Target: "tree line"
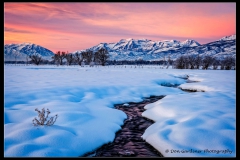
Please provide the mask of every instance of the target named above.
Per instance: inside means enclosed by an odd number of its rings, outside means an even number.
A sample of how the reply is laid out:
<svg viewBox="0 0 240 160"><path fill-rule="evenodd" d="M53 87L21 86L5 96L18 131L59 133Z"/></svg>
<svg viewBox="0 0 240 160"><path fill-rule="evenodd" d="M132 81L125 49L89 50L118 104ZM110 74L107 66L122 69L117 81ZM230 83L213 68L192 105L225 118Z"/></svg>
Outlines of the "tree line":
<svg viewBox="0 0 240 160"><path fill-rule="evenodd" d="M103 48L102 48L94 52L92 50L88 50L80 52L76 52L75 54L66 52L64 51L57 51L52 58L52 61L46 60L42 58L39 54L35 54L27 56L26 58L26 62L22 61L16 61L16 57L14 62L12 61L5 61L5 63L26 64L33 64L37 65L42 64L51 64L62 65L66 64L69 65L76 64L81 65L81 66L86 64L88 65L99 64L103 66L107 64L106 63L109 57L109 54L107 50Z"/></svg>
<svg viewBox="0 0 240 160"><path fill-rule="evenodd" d="M174 61L172 60L166 60L168 61L160 60L151 61L143 60L117 60L119 61L114 60L110 60L106 62L108 63L106 64L113 65L168 65L166 64L172 65Z"/></svg>
<svg viewBox="0 0 240 160"><path fill-rule="evenodd" d="M183 55L179 57L178 57L173 64L173 68L180 69L200 69L200 67L205 70L209 69L211 66L215 71L220 65L220 69L223 70L231 70L231 69L235 70L236 68L236 62L235 58L231 57L232 56L227 56L222 59L219 59L215 57L206 55L208 56L201 57L198 55Z"/></svg>
<svg viewBox="0 0 240 160"><path fill-rule="evenodd" d="M63 65L63 60L66 59L67 65L77 64L81 66L82 65L84 64L93 65L93 63L99 64L103 66L106 64L108 57L109 59L109 54L107 50L103 48L102 48L95 52L91 51L93 50L88 50L81 52L76 52L75 54L71 53L67 54L66 52L62 52L58 51L52 58L54 62L58 65Z"/></svg>
<svg viewBox="0 0 240 160"><path fill-rule="evenodd" d="M88 50L80 52L76 52L75 54L62 51L63 52L59 51L52 57L52 61L45 60L37 54L31 55L26 58L27 62L19 61L18 64L33 64L37 65L42 64L71 65L73 64L82 66L86 64L91 66L95 64L98 64L103 66L108 65L162 65L167 67L171 66L176 69L202 69L206 70L212 67L212 69L217 69L220 67L221 70L227 70L236 69L236 59L230 56L227 56L221 59L211 56L207 56L201 57L198 55L183 55L179 57L174 61L169 57L166 59L161 60L153 61L148 61L140 59L136 60L122 60L118 61L114 60L109 60L109 54L107 50L102 48L95 52L91 51L93 50ZM4 61L9 64L13 63L13 61ZM14 62L17 64L17 61Z"/></svg>

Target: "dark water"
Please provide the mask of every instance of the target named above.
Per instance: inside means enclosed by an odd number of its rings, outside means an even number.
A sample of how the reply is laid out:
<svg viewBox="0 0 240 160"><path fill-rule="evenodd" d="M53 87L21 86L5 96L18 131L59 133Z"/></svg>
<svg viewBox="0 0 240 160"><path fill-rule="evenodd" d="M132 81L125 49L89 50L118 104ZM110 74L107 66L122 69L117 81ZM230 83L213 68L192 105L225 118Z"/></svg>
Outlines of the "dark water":
<svg viewBox="0 0 240 160"><path fill-rule="evenodd" d="M83 157L163 157L163 155L149 144L142 139L141 137L146 129L155 122L146 118L142 117L142 112L145 111L144 106L150 103L151 103L155 102L164 97L165 96L150 96L152 97L145 98L142 102L136 103L132 102L128 103L130 105L128 106L124 106L123 104L119 104L115 105L115 108L121 110L127 114L127 119L125 120L121 130L117 132L114 141L111 143L106 144L102 146L95 151L90 153L85 154Z"/></svg>

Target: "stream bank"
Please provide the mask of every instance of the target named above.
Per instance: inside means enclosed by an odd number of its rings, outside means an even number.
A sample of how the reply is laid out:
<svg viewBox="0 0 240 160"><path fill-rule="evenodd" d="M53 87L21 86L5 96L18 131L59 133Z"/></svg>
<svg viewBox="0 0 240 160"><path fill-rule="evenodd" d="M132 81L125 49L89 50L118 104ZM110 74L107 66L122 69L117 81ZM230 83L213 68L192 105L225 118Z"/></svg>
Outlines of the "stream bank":
<svg viewBox="0 0 240 160"><path fill-rule="evenodd" d="M111 143L106 144L94 151L86 154L82 157L163 157L163 155L144 140L141 137L144 133L147 128L155 122L151 120L144 117L143 118L141 113L145 111L144 106L150 103L153 103L163 98L165 96L151 96L147 98L144 98L143 102L134 103L136 102L131 102L123 104L118 104L114 105L115 108L121 110L127 114L127 119L124 120L124 123L121 130L119 130L116 134L114 141Z"/></svg>

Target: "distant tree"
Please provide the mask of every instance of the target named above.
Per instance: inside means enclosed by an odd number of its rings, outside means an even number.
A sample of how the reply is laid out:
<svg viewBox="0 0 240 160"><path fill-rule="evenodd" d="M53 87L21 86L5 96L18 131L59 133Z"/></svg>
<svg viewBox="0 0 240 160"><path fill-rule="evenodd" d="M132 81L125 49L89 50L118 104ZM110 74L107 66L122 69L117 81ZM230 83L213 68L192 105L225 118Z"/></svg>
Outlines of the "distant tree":
<svg viewBox="0 0 240 160"><path fill-rule="evenodd" d="M184 58L185 60L184 56L181 56L177 58L174 63L174 67L177 69L184 69L185 65L185 61Z"/></svg>
<svg viewBox="0 0 240 160"><path fill-rule="evenodd" d="M166 59L164 54L163 60L163 64L162 62L163 66L164 68L166 64Z"/></svg>
<svg viewBox="0 0 240 160"><path fill-rule="evenodd" d="M82 66L83 58L82 53L80 52L76 52L75 55L75 61L76 61L78 65Z"/></svg>
<svg viewBox="0 0 240 160"><path fill-rule="evenodd" d="M171 63L171 59L169 55L168 57L166 70L167 69L168 69Z"/></svg>
<svg viewBox="0 0 240 160"><path fill-rule="evenodd" d="M184 63L184 67L185 69L189 69L190 63L189 58L188 60L188 56L183 56Z"/></svg>
<svg viewBox="0 0 240 160"><path fill-rule="evenodd" d="M42 62L42 60L43 60L41 56L37 54L32 54L34 55L30 55L29 57L31 60L31 62L37 65L41 64L39 63Z"/></svg>
<svg viewBox="0 0 240 160"><path fill-rule="evenodd" d="M190 67L190 69L194 69L195 67L194 68L195 64L195 59L197 58L193 55L188 55L190 56L187 56Z"/></svg>
<svg viewBox="0 0 240 160"><path fill-rule="evenodd" d="M224 59L219 59L219 61L220 69L223 70L225 69L225 59L223 58Z"/></svg>
<svg viewBox="0 0 240 160"><path fill-rule="evenodd" d="M74 58L73 54L69 53L70 54L66 54L65 57L67 61L67 63L69 66L74 62Z"/></svg>
<svg viewBox="0 0 240 160"><path fill-rule="evenodd" d="M59 65L59 57L57 53L58 53L57 51L56 55L55 53L53 57L52 55L53 62L58 65ZM60 54L60 51L59 52Z"/></svg>
<svg viewBox="0 0 240 160"><path fill-rule="evenodd" d="M199 55L199 54L195 57L194 62L194 67L195 69L199 69L200 66L202 62L202 59Z"/></svg>
<svg viewBox="0 0 240 160"><path fill-rule="evenodd" d="M102 66L104 66L107 61L108 57L109 59L109 54L107 50L103 48L99 49L95 54L95 61L99 61Z"/></svg>
<svg viewBox="0 0 240 160"><path fill-rule="evenodd" d="M86 64L90 64L91 61L93 61L94 55L93 51L89 50L85 50L87 51L82 52L83 59L88 63Z"/></svg>
<svg viewBox="0 0 240 160"><path fill-rule="evenodd" d="M115 65L116 65L116 60L113 60L112 64Z"/></svg>
<svg viewBox="0 0 240 160"><path fill-rule="evenodd" d="M236 62L235 58L234 58L230 56L227 57L227 62L228 62L225 69L228 70L235 69Z"/></svg>
<svg viewBox="0 0 240 160"><path fill-rule="evenodd" d="M202 61L202 69L203 69L207 70L209 66L211 66L214 60L214 58L210 56L205 56Z"/></svg>
<svg viewBox="0 0 240 160"><path fill-rule="evenodd" d="M52 58L56 63L57 61L57 64L63 65L63 59L66 58L66 52L62 51L63 52L58 51Z"/></svg>
<svg viewBox="0 0 240 160"><path fill-rule="evenodd" d="M229 70L234 69L235 69L235 58L231 57L232 56L229 56L225 57L222 61L221 59L220 65L221 63L221 69Z"/></svg>
<svg viewBox="0 0 240 160"><path fill-rule="evenodd" d="M214 58L212 65L214 70L216 70L218 68L219 64L219 60L216 58Z"/></svg>

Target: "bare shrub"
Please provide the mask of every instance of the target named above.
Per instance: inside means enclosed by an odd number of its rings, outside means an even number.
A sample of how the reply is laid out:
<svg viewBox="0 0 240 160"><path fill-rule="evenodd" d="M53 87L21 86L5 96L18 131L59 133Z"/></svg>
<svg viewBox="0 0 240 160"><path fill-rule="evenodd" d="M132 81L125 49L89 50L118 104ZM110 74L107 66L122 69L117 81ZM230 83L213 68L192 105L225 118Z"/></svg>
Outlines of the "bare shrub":
<svg viewBox="0 0 240 160"><path fill-rule="evenodd" d="M42 126L44 125L49 126L53 125L56 121L56 120L58 117L57 113L53 118L52 116L49 120L48 117L48 116L51 112L50 113L49 109L47 109L46 113L44 108L43 107L42 111L39 111L37 108L34 110L38 112L38 118L40 119L38 119L35 117L32 121L34 126L40 126L38 125Z"/></svg>

